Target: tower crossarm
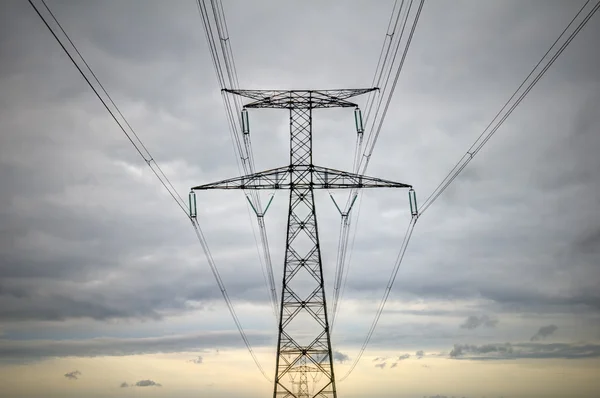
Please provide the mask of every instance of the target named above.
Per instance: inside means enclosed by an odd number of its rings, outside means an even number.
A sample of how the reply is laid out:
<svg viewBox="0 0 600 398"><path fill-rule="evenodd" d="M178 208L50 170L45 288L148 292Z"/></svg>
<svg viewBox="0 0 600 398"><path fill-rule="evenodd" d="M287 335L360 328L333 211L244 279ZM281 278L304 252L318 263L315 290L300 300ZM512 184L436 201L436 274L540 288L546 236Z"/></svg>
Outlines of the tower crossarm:
<svg viewBox="0 0 600 398"><path fill-rule="evenodd" d="M243 176L228 179L212 183L196 186L191 189L196 190L233 189L265 190L286 189L294 188L299 189L340 189L363 188L411 188L411 185L402 183L329 168L312 165L293 165L263 171ZM292 183L292 173L297 176L305 174L307 178L298 178Z"/></svg>
<svg viewBox="0 0 600 398"><path fill-rule="evenodd" d="M360 89L343 89L321 90L234 90L226 89L222 91L255 100L245 105L246 108L268 108L291 109L306 109L342 107L356 107L357 105L347 100L352 97L371 92L377 90L377 88L364 88Z"/></svg>

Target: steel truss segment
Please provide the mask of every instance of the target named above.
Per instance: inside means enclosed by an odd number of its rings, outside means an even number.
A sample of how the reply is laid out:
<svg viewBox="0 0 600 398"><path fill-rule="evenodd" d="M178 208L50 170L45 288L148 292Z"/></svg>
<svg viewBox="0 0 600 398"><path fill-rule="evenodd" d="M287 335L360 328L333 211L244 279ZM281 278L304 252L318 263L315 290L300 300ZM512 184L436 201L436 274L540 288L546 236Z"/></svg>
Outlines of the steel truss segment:
<svg viewBox="0 0 600 398"><path fill-rule="evenodd" d="M294 165L281 167L216 182L193 187L194 190L227 189L270 190L279 189L340 189L363 188L411 188L411 185L384 179L314 165L306 164L304 165ZM296 181L292 182L292 174L293 173Z"/></svg>
<svg viewBox="0 0 600 398"><path fill-rule="evenodd" d="M313 380L313 388L317 391L328 391L327 398L335 398L335 382L323 279L322 264L319 241L317 219L314 198L315 169L312 163L312 109L319 106L325 107L334 103L331 98L327 99L324 94L308 91L299 92L275 93L254 93L257 103L262 101L262 105L256 107L281 107L290 109L290 165L287 169L288 174L284 179L267 184L264 177L272 179L272 173L257 179L258 185L278 185L282 189L290 189L287 236L279 331L274 392L274 398L286 395L291 392L294 398L309 398L315 396L309 392L307 374L319 375L324 379L319 381ZM317 106L317 101L323 102ZM308 362L313 366L307 367Z"/></svg>
<svg viewBox="0 0 600 398"><path fill-rule="evenodd" d="M378 88L364 88L362 89L342 89L320 90L234 90L226 89L222 91L255 100L245 105L246 108L268 108L291 109L308 109L342 107L356 107L356 104L345 100L352 97L368 93Z"/></svg>

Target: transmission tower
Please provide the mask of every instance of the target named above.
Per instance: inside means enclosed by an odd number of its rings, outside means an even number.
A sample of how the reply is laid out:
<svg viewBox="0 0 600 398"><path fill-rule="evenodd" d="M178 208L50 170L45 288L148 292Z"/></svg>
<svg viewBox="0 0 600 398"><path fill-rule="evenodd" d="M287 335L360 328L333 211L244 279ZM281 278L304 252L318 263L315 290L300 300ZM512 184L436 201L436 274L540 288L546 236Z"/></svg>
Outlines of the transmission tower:
<svg viewBox="0 0 600 398"><path fill-rule="evenodd" d="M313 189L369 188L385 187L390 188L411 188L410 185L313 165L312 155L312 109L342 107L359 108L356 104L348 101L349 98L376 90L372 89L314 90L224 90L230 93L252 99L242 110L242 132L249 135L247 108L277 108L289 110L290 130L290 163L286 166L195 187L191 190L228 189L259 190L286 189L290 191L282 290L279 312L278 342L273 397L309 398L314 397L337 398L329 324L323 278L323 273ZM357 124L357 132L362 133L361 129ZM309 373L312 385L309 389Z"/></svg>

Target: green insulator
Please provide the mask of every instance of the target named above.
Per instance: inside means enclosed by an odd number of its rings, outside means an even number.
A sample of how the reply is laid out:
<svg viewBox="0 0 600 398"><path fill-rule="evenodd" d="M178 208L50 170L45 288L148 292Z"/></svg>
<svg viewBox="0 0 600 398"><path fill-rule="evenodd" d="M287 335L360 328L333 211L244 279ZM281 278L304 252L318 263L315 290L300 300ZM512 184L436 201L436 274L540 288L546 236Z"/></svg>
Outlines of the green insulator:
<svg viewBox="0 0 600 398"><path fill-rule="evenodd" d="M244 108L241 113L242 119L242 132L245 134L249 134L249 122L248 113L246 108Z"/></svg>
<svg viewBox="0 0 600 398"><path fill-rule="evenodd" d="M354 111L356 129L358 134L362 134L364 132L362 114L361 110L357 107Z"/></svg>
<svg viewBox="0 0 600 398"><path fill-rule="evenodd" d="M412 215L417 215L418 213L417 201L416 196L416 192L411 188L409 191L409 200L411 212Z"/></svg>
<svg viewBox="0 0 600 398"><path fill-rule="evenodd" d="M192 189L189 194L189 206L190 216L191 218L195 218L197 216L197 212L196 197L195 193Z"/></svg>

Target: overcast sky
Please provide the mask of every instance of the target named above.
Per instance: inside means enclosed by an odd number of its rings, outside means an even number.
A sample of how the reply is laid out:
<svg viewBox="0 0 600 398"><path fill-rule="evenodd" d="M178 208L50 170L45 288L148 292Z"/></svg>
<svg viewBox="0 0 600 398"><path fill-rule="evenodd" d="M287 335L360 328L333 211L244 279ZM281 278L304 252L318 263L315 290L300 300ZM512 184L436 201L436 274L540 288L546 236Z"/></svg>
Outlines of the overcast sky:
<svg viewBox="0 0 600 398"><path fill-rule="evenodd" d="M263 379L245 349L189 223L86 84L26 0L0 1L0 390L2 397L193 397L257 397L272 393L272 385ZM600 51L600 15L595 16L471 164L419 221L386 308L367 351L352 376L337 386L341 397L596 397L600 395L600 228L600 120ZM412 184L421 200L429 194L482 131L580 8L584 1L427 1L367 174ZM50 7L149 150L183 196L193 186L239 175L219 88L195 1L99 1L47 0ZM369 87L394 1L223 1L241 87L279 89ZM355 210L361 209L347 283L333 337L336 375L344 375L363 342L388 279L410 216L406 191L365 191ZM199 220L240 319L268 376L273 376L277 337L246 202L240 191L198 193ZM313 124L315 163L350 171L355 134L352 109L315 111ZM250 117L257 170L281 166L288 162L288 123L286 111L251 110ZM331 296L340 217L327 194L320 192L317 204L327 296ZM287 210L287 192L277 192L266 219L278 289L281 284Z"/></svg>

